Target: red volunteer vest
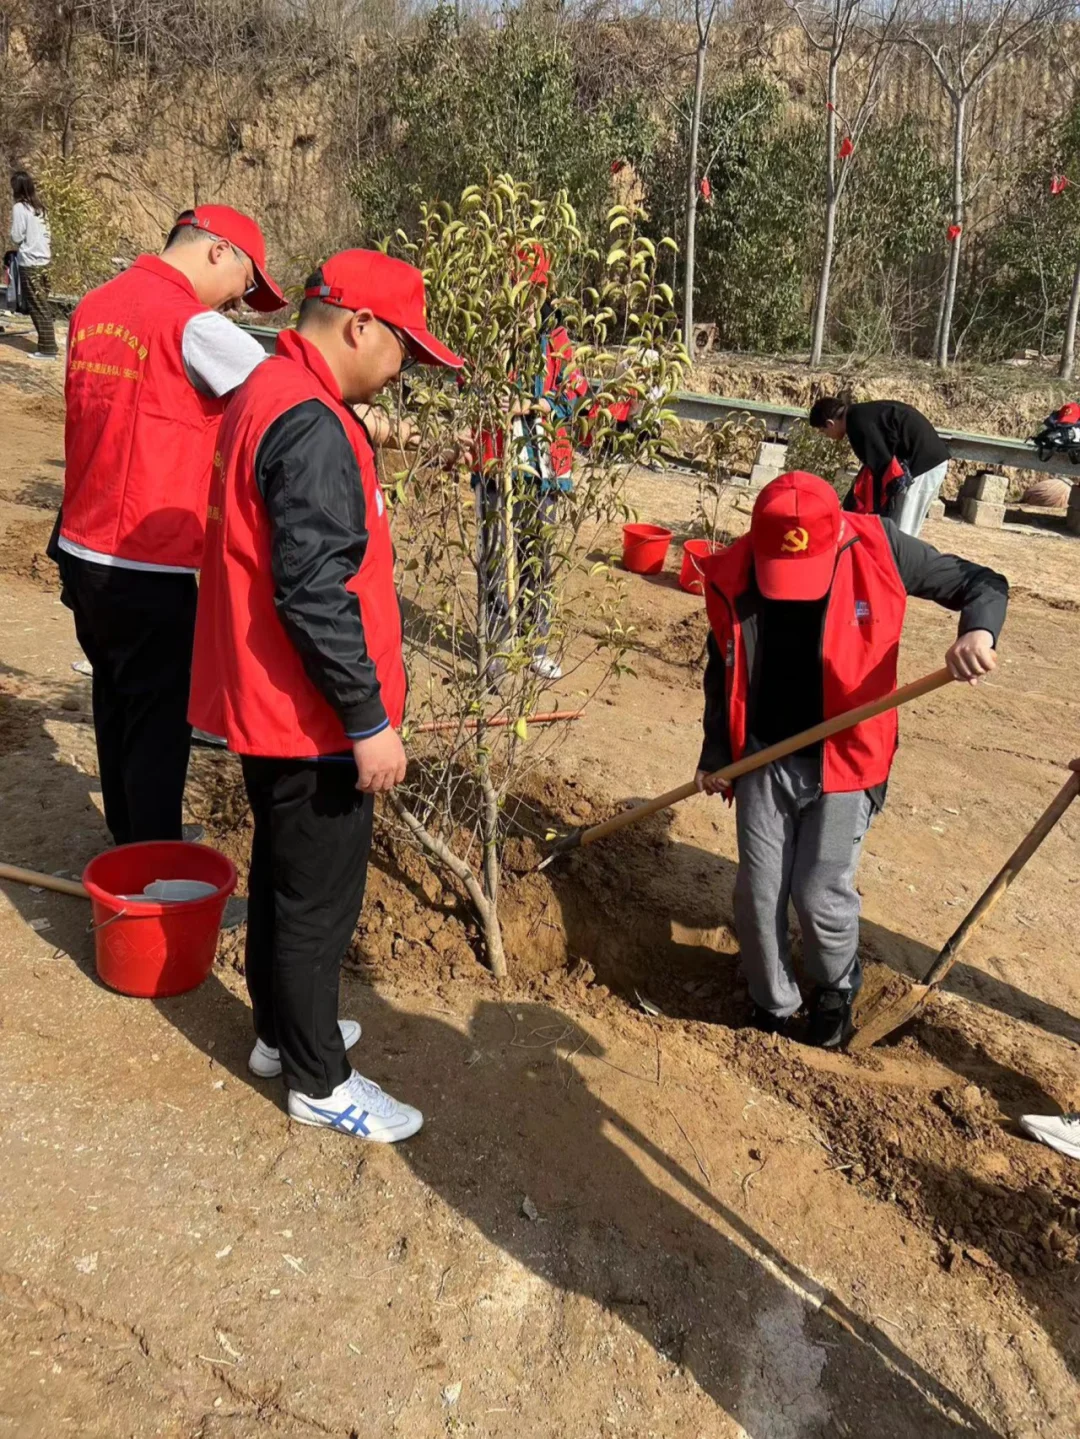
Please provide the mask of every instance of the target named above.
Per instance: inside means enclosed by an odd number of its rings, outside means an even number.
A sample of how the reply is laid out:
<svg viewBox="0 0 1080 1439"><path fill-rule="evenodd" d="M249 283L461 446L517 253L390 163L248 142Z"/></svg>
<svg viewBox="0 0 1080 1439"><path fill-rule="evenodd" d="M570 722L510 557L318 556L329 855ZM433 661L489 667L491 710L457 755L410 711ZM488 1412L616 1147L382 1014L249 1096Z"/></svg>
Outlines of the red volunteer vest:
<svg viewBox="0 0 1080 1439"><path fill-rule="evenodd" d="M393 577L394 554L385 503L376 476L373 452L360 422L345 402L321 354L293 330L279 336L276 355L262 363L233 395L222 429L211 482L195 637L189 718L195 726L225 737L235 753L294 759L338 753L352 748L338 715L309 679L299 654L285 631L274 604L270 524L255 479L256 452L267 429L283 413L306 401L318 400L340 418L357 459L363 487L369 540L360 569L346 587L358 597L368 651L375 665L384 707L392 726L401 726L406 693L400 610Z"/></svg>
<svg viewBox="0 0 1080 1439"><path fill-rule="evenodd" d="M66 385L66 472L61 535L68 540L115 558L195 569L200 565L203 545L205 509L216 437L225 401L199 393L187 378L182 361L182 335L188 320L206 311L187 279L156 256L144 255L127 271L85 296L71 317Z"/></svg>
<svg viewBox="0 0 1080 1439"><path fill-rule="evenodd" d="M886 510L897 483L904 480L907 472L901 463L893 456L880 482L875 482L872 470L867 466L861 467L854 481L852 511L859 514L881 514Z"/></svg>
<svg viewBox="0 0 1080 1439"><path fill-rule="evenodd" d="M844 514L838 557L825 612L822 648L824 716L827 720L895 689L898 651L907 598L885 530L878 517ZM746 747L750 679L739 614L740 602L751 584L753 555L748 534L703 564L706 604L711 628L725 662L729 729L733 760L741 758ZM887 780L898 741L897 716L895 709L830 738L823 745L823 791L842 792L871 788Z"/></svg>

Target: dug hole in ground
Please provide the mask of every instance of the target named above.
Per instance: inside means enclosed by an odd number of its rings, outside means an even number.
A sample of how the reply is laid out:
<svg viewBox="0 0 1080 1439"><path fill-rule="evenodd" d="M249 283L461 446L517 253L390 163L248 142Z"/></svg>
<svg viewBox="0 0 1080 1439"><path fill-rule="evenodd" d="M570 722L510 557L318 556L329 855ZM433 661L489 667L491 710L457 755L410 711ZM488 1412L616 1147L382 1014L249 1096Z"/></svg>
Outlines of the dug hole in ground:
<svg viewBox="0 0 1080 1439"><path fill-rule="evenodd" d="M913 1028L861 1058L823 1054L737 1028L745 1008L730 920L735 826L725 805L701 798L534 874L535 842L512 844L505 919L513 979L501 990L476 962L466 909L414 853L381 842L341 1004L365 1026L355 1063L428 1116L416 1140L386 1149L288 1124L278 1083L253 1082L244 1065L252 1040L239 930L225 936L213 976L195 993L156 1003L126 999L97 984L83 903L10 885L1 894L0 1430L23 1436L356 1436L680 1439L1076 1435L1080 1167L1018 1136L1017 1115L1073 1107L1080 1096L1079 811L1066 816ZM1058 786L1078 739L1079 542L1045 534L978 530L945 520L926 537L1008 573L1015 593L997 676L976 692L951 686L907 710L887 807L870 832L860 873L865 961L919 975ZM0 829L5 860L75 874L105 843L86 681L70 669L80 654L43 550L61 492L63 443L59 377L30 366L14 347L0 351L0 691ZM635 667L568 729L524 799L538 829L571 827L688 778L698 755L702 602L677 590L675 549L662 576L629 582ZM207 839L243 863L250 833L235 761L204 751L193 764L190 818L207 826ZM643 516L685 534L694 494L683 475L633 473L629 497ZM902 681L936 668L955 628L951 616L913 601L906 629Z"/></svg>

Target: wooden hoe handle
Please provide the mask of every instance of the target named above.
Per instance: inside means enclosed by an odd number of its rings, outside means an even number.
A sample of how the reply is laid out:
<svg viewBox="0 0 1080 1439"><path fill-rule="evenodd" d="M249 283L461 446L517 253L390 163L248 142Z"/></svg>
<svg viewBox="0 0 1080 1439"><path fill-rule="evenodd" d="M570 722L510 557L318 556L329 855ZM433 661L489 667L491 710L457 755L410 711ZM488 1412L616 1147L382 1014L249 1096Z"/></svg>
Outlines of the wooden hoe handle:
<svg viewBox="0 0 1080 1439"><path fill-rule="evenodd" d="M785 740L750 755L714 773L710 778L730 781L881 714L927 694L952 682L948 669L942 668L866 704L823 722ZM590 844L681 801L696 792L696 783L692 780L675 789L622 812L608 820L567 838L576 841L565 848Z"/></svg>
<svg viewBox="0 0 1080 1439"><path fill-rule="evenodd" d="M1080 773L1073 772L1063 786L946 943L923 981L927 986L939 984L953 967L968 939L990 913L1046 837L1052 831L1080 791Z"/></svg>
<svg viewBox="0 0 1080 1439"><path fill-rule="evenodd" d="M4 879L35 886L61 893L83 898L89 898L88 892L81 883L30 870L0 862L0 881Z"/></svg>

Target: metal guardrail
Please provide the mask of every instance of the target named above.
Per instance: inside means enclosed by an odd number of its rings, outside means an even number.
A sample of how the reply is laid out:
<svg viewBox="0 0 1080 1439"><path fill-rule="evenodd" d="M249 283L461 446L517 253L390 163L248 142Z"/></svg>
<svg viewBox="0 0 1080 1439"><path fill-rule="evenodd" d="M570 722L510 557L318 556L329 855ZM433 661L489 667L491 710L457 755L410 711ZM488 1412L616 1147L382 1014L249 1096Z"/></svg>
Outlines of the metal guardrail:
<svg viewBox="0 0 1080 1439"><path fill-rule="evenodd" d="M1080 480L1080 469L1063 457L1040 460L1029 441L968 433L936 427L953 458L994 465L1053 474L1072 480ZM671 406L679 418L702 422L722 420L733 414L746 413L765 420L768 435L779 441L785 440L796 421L807 417L804 409L773 405L758 401L677 391Z"/></svg>
<svg viewBox="0 0 1080 1439"><path fill-rule="evenodd" d="M976 434L939 428L938 432L954 458L989 465L1042 472L1080 481L1080 469L1063 457L1040 460L1029 441ZM753 400L681 391L675 394L671 406L678 418L706 423L725 419L732 414L745 413L765 420L768 437L784 441L796 421L806 417L806 410ZM243 326L272 354L279 331L267 327Z"/></svg>

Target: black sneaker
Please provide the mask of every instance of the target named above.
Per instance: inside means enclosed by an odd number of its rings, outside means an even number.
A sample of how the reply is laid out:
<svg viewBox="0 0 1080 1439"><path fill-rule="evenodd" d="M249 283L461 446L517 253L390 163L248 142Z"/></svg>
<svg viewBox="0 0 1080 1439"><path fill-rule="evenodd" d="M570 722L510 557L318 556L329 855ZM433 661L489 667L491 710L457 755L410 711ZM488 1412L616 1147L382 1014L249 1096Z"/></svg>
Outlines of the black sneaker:
<svg viewBox="0 0 1080 1439"><path fill-rule="evenodd" d="M821 988L816 992L810 1012L806 1040L809 1045L826 1049L839 1049L850 1036L853 1030L852 1015L853 996L850 992Z"/></svg>
<svg viewBox="0 0 1080 1439"><path fill-rule="evenodd" d="M777 1034L783 1036L787 1035L793 1016L780 1017L753 1003L749 1022L750 1026L766 1034Z"/></svg>

